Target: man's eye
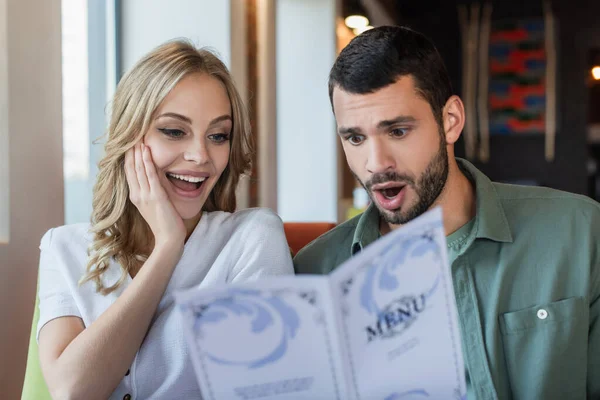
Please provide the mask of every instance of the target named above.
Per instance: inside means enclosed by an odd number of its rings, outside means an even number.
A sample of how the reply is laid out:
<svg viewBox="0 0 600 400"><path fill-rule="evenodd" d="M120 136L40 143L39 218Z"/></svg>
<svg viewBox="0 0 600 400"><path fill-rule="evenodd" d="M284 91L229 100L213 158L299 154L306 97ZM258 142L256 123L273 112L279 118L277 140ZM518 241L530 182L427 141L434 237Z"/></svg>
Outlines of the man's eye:
<svg viewBox="0 0 600 400"><path fill-rule="evenodd" d="M185 133L182 131L178 129L171 129L163 128L158 130L167 136L171 137L172 138L179 138L183 136L184 136Z"/></svg>
<svg viewBox="0 0 600 400"><path fill-rule="evenodd" d="M347 140L350 144L354 145L358 145L361 144L363 140L364 140L362 136L358 135L353 135L348 137L347 136Z"/></svg>
<svg viewBox="0 0 600 400"><path fill-rule="evenodd" d="M408 133L408 129L402 128L397 128L392 130L391 129L390 135L397 138L401 138L407 135Z"/></svg>

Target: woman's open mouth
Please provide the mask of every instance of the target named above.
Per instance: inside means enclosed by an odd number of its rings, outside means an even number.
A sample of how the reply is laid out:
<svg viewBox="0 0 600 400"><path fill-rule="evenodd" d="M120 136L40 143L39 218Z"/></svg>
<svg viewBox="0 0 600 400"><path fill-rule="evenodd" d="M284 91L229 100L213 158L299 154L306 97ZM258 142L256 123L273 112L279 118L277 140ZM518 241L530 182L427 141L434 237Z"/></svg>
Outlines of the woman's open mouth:
<svg viewBox="0 0 600 400"><path fill-rule="evenodd" d="M193 198L199 196L203 189L203 185L207 178L206 176L196 176L180 174L171 173L167 173L166 176L173 188L176 193L184 197L189 197Z"/></svg>

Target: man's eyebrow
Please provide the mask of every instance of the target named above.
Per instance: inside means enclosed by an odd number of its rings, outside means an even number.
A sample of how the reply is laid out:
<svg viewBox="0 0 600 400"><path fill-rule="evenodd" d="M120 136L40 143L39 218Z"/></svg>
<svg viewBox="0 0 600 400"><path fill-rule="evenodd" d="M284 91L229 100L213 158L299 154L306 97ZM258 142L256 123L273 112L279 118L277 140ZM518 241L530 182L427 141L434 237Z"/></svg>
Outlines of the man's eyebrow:
<svg viewBox="0 0 600 400"><path fill-rule="evenodd" d="M418 120L411 116L406 116L402 115L395 118L388 120L384 120L380 121L377 125L377 129L381 130L392 126L397 124L408 123L414 123ZM342 136L357 135L362 134L362 130L357 127L340 127L338 130L338 135Z"/></svg>
<svg viewBox="0 0 600 400"><path fill-rule="evenodd" d="M397 124L408 123L413 123L417 121L414 117L401 115L397 117L390 120L385 120L381 121L377 124L377 128L380 129L389 128L389 127Z"/></svg>
<svg viewBox="0 0 600 400"><path fill-rule="evenodd" d="M338 135L340 136L344 136L357 135L362 133L362 129L355 127L340 127L338 130Z"/></svg>

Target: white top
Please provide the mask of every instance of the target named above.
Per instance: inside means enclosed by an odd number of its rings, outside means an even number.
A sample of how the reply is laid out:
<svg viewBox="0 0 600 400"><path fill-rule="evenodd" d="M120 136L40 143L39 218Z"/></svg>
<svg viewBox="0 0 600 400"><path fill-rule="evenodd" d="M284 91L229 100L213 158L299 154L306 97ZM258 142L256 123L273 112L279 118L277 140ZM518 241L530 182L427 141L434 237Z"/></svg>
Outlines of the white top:
<svg viewBox="0 0 600 400"><path fill-rule="evenodd" d="M293 274L293 266L282 223L278 216L268 209L251 209L234 213L218 212L204 213L199 223L185 245L183 254L175 269L154 317L146 337L133 362L128 375L124 377L110 398L122 400L127 393L134 399L197 399L202 398L184 338L180 314L175 311L173 292L194 287L206 287L214 284L252 280L268 275ZM52 319L64 316L76 316L81 318L85 326L89 326L103 313L132 282L131 277L117 290L106 296L96 293L93 281L79 287L78 282L84 274L88 258L87 253L92 237L89 232L89 224L75 224L52 229L45 234L41 241L40 276L39 283L40 317L37 330L38 337L41 328ZM121 274L120 266L113 262L102 281L109 285L115 282Z"/></svg>

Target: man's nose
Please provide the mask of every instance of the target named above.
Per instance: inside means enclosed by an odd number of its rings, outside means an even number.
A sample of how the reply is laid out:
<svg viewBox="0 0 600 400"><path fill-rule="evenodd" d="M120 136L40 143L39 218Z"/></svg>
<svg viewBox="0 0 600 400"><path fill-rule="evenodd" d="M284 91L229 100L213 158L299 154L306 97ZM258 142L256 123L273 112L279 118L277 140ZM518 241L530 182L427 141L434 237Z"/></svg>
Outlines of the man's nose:
<svg viewBox="0 0 600 400"><path fill-rule="evenodd" d="M384 172L395 169L395 161L391 150L384 141L378 138L376 139L370 140L369 151L366 168L372 174Z"/></svg>

